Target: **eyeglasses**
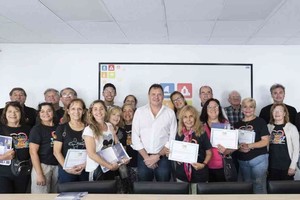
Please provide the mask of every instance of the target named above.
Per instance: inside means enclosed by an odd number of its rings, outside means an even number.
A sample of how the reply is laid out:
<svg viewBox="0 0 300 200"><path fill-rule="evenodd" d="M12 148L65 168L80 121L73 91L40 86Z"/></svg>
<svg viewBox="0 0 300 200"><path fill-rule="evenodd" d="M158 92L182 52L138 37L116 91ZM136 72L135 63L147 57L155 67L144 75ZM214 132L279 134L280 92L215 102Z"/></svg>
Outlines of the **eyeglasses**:
<svg viewBox="0 0 300 200"><path fill-rule="evenodd" d="M183 98L181 97L177 97L179 98L173 99L173 103L175 103L183 100Z"/></svg>
<svg viewBox="0 0 300 200"><path fill-rule="evenodd" d="M207 109L212 110L218 110L219 106L207 106Z"/></svg>
<svg viewBox="0 0 300 200"><path fill-rule="evenodd" d="M110 94L108 93L112 94L115 94L115 90L104 90L105 95L106 94Z"/></svg>

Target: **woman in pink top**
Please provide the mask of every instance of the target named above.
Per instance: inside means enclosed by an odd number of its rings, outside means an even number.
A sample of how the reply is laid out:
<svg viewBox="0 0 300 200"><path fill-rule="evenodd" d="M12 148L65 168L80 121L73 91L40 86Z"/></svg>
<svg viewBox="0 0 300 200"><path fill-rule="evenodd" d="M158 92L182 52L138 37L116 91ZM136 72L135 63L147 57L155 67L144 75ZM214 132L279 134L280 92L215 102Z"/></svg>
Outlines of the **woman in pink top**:
<svg viewBox="0 0 300 200"><path fill-rule="evenodd" d="M221 106L218 100L216 99L210 98L212 99L207 100L203 107L201 114L200 119L204 124L204 129L209 139L210 139L211 133L211 128L213 123L229 123L223 115ZM211 159L208 163L209 173L209 182L221 182L226 181L225 179L223 166L222 155L219 153L218 148L213 147L212 150L212 155Z"/></svg>

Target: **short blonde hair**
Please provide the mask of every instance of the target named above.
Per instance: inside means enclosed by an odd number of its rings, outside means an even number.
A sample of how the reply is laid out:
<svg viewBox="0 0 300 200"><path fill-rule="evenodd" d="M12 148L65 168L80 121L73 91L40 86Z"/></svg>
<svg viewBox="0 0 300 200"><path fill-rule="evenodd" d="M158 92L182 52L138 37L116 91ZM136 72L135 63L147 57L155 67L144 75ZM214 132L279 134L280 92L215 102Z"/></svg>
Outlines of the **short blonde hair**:
<svg viewBox="0 0 300 200"><path fill-rule="evenodd" d="M256 108L256 103L255 99L251 98L252 97L248 97L243 99L241 104L243 108L246 104L250 104L250 106L254 106L252 107Z"/></svg>

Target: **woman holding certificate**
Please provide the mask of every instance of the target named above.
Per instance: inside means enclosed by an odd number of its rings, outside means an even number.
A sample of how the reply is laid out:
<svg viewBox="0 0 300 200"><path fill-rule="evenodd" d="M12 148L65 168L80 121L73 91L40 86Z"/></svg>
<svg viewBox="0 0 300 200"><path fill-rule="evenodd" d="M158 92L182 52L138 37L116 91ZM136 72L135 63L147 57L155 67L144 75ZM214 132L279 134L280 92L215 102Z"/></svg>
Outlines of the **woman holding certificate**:
<svg viewBox="0 0 300 200"><path fill-rule="evenodd" d="M210 160L212 155L211 149L212 147L208 138L203 129L202 124L199 119L197 110L193 106L187 105L182 108L179 115L178 132L176 136L176 140L187 142L195 143L199 145L197 163L191 163L193 164L185 163L177 163L176 170L176 176L179 181L183 181L192 183L205 182L209 181L209 175L208 171L207 164ZM196 184L192 184L192 193L195 193Z"/></svg>
<svg viewBox="0 0 300 200"><path fill-rule="evenodd" d="M88 173L84 172L85 163L81 163L75 164L70 168L63 168L68 150L71 149L85 149L85 144L82 138L82 134L86 124L85 119L86 107L84 101L81 99L73 99L68 105L63 118L63 124L59 125L56 130L56 137L54 143L53 152L54 150L54 155L60 164L58 173L59 175L59 183L79 181L88 181Z"/></svg>
<svg viewBox="0 0 300 200"><path fill-rule="evenodd" d="M113 180L115 177L115 171L118 170L119 166L117 162L113 163L110 163L104 160L98 153L102 150L113 145L113 144L118 142L118 139L113 128L112 124L105 122L107 115L107 109L103 100L95 100L90 106L88 112L88 119L89 125L84 129L83 136L87 149L87 156L86 171L90 173L89 180L102 180L100 179L109 180ZM109 170L104 174L101 166Z"/></svg>
<svg viewBox="0 0 300 200"><path fill-rule="evenodd" d="M294 176L296 171L296 164L298 160L299 156L299 134L297 128L293 124L289 122L289 113L287 107L282 103L274 103L271 108L271 118L268 127L270 133L269 156L269 167L268 180L294 180Z"/></svg>
<svg viewBox="0 0 300 200"><path fill-rule="evenodd" d="M218 100L213 98L207 100L203 106L201 114L200 119L204 124L204 129L209 139L211 138L211 128L213 124L218 123L228 123L223 114L221 106ZM224 172L222 155L219 152L218 148L213 147L212 150L212 157L210 161L209 163L208 161L209 175L209 182L226 182ZM224 150L225 148L220 145L219 146Z"/></svg>
<svg viewBox="0 0 300 200"><path fill-rule="evenodd" d="M244 142L239 145L238 155L237 155L241 173L244 182L253 182L253 193L266 193L266 178L268 166L268 157L267 146L269 143L269 133L267 125L263 119L258 117L255 115L256 101L252 98L246 98L242 100L242 111L244 116L243 120L233 125L237 129L250 131L255 133L255 138L253 143Z"/></svg>
<svg viewBox="0 0 300 200"><path fill-rule="evenodd" d="M10 161L14 158L18 159L19 161L30 160L29 149L29 137L30 127L25 124L25 117L23 109L20 103L16 101L10 101L12 102L7 102L2 114L1 118L0 135L11 137L9 140L11 144L10 146L10 150L7 150L4 154L0 155L0 160L8 160ZM11 168L11 163L4 165L0 165L0 193L25 193L30 179L30 175L23 175L16 176L12 173Z"/></svg>
<svg viewBox="0 0 300 200"><path fill-rule="evenodd" d="M56 128L54 116L55 111L52 103L45 103L38 104L38 115L40 123L36 125L32 128L30 133L29 142L30 154L33 167L31 174L31 193L56 193L56 190L58 178L58 162L53 154L53 141L56 136L55 132Z"/></svg>

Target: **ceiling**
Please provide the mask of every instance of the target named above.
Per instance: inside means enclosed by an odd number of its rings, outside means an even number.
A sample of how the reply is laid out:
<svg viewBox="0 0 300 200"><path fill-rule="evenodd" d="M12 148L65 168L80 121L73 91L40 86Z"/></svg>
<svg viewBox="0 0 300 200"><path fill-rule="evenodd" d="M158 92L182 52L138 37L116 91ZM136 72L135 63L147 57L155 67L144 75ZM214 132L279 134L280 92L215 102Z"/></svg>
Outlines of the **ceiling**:
<svg viewBox="0 0 300 200"><path fill-rule="evenodd" d="M300 45L300 0L0 0L0 43L33 43L76 44L176 44L199 45Z"/></svg>

